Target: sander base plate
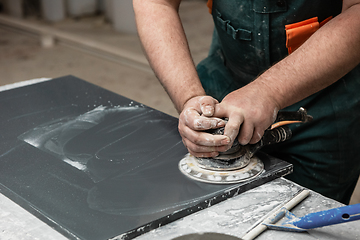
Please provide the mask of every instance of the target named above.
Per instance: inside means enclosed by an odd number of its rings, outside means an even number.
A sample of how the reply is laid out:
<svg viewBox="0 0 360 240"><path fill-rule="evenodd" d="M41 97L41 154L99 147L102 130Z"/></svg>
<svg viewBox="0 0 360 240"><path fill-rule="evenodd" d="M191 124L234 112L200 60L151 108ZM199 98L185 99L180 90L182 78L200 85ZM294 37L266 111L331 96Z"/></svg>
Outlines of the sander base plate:
<svg viewBox="0 0 360 240"><path fill-rule="evenodd" d="M230 184L242 182L247 181L256 177L261 174L264 170L264 164L259 158L255 156L251 158L249 164L242 168L231 170L220 170L206 169L200 166L196 158L190 154L187 154L179 163L179 168L182 173L188 177L195 180L207 183L222 184Z"/></svg>

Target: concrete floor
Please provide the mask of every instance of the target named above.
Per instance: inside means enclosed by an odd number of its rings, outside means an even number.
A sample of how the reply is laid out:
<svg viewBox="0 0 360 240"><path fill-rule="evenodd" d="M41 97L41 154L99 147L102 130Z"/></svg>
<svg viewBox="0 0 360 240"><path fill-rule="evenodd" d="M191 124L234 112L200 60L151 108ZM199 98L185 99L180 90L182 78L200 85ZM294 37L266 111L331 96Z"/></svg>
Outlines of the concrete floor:
<svg viewBox="0 0 360 240"><path fill-rule="evenodd" d="M67 75L73 75L109 90L174 116L178 115L166 93L151 71L144 71L95 56L57 43L53 48L42 48L39 43L39 39L6 29L0 27L0 86L26 80L43 77L54 78ZM136 35L128 35L119 33L112 30L110 25L104 21L103 16L79 18L78 20L68 19L62 22L50 25L37 19L30 18L25 21L52 27L61 31L81 36L122 49L126 49L138 57L144 58L139 41ZM203 1L183 2L180 11L186 33L189 39L189 43L195 63L197 63L206 56L210 44L213 27L211 18ZM359 183L352 199L351 203L360 203L360 188Z"/></svg>

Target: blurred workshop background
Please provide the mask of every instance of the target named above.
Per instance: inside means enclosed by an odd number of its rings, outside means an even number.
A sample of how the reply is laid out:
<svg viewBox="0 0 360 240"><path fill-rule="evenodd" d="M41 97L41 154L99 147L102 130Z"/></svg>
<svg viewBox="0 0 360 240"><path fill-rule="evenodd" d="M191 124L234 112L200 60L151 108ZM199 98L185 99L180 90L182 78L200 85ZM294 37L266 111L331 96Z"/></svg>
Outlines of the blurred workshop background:
<svg viewBox="0 0 360 240"><path fill-rule="evenodd" d="M0 85L31 79L43 77L54 78L70 74L162 111L177 117L177 113L166 93L152 72L143 53L137 34L131 0L0 0L1 9L0 22ZM186 0L181 4L181 14L195 61L198 62L206 56L211 40L213 25L204 0Z"/></svg>
<svg viewBox="0 0 360 240"><path fill-rule="evenodd" d="M138 39L131 0L0 0L0 86L27 80L39 78L54 78L67 75L73 75L97 85L176 117L179 116L167 95L151 70L143 53L139 39ZM188 39L191 52L196 64L206 56L210 45L213 26L211 17L206 6L206 0L183 0L180 9L180 14ZM360 203L360 186L359 182L350 203Z"/></svg>

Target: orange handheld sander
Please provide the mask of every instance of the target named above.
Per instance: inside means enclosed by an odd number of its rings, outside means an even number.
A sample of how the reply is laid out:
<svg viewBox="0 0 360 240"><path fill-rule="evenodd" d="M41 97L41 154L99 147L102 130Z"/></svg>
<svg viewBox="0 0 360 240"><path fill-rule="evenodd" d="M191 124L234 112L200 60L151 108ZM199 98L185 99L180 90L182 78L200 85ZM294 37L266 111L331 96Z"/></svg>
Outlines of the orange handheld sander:
<svg viewBox="0 0 360 240"><path fill-rule="evenodd" d="M185 175L195 180L203 182L221 184L229 184L241 182L254 178L264 171L264 165L260 159L255 154L258 150L264 146L285 141L291 138L292 134L291 129L286 125L293 123L304 123L312 120L312 116L308 115L304 108L300 108L298 111L292 112L279 112L276 119L275 123L268 128L259 142L255 144L249 144L244 146L239 143L237 139L234 142L232 146L228 151L220 153L216 158L200 158L187 154L179 163L179 170ZM212 134L224 134L224 127L218 129L207 131Z"/></svg>

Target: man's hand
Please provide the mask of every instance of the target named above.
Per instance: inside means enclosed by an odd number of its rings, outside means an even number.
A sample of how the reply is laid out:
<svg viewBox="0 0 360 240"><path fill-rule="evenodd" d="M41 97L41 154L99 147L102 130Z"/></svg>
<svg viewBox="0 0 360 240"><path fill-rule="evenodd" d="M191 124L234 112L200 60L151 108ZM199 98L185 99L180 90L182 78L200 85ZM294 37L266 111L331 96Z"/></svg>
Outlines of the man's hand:
<svg viewBox="0 0 360 240"><path fill-rule="evenodd" d="M265 92L266 86L261 87L251 82L250 84L227 95L219 105L217 105L214 116L221 118L228 118L228 121L226 125L224 135L228 136L231 140L231 145L237 136L240 144L245 145L249 143L254 144L258 142L262 137L266 129L275 121L279 108L278 104L271 95L271 92Z"/></svg>
<svg viewBox="0 0 360 240"><path fill-rule="evenodd" d="M183 139L184 144L192 155L199 157L215 157L221 152L226 151L230 142L230 138L223 135L213 135L205 132L205 130L218 128L225 126L225 121L219 118L213 117L216 105L219 102L210 96L198 96L187 101L179 118L179 131Z"/></svg>

